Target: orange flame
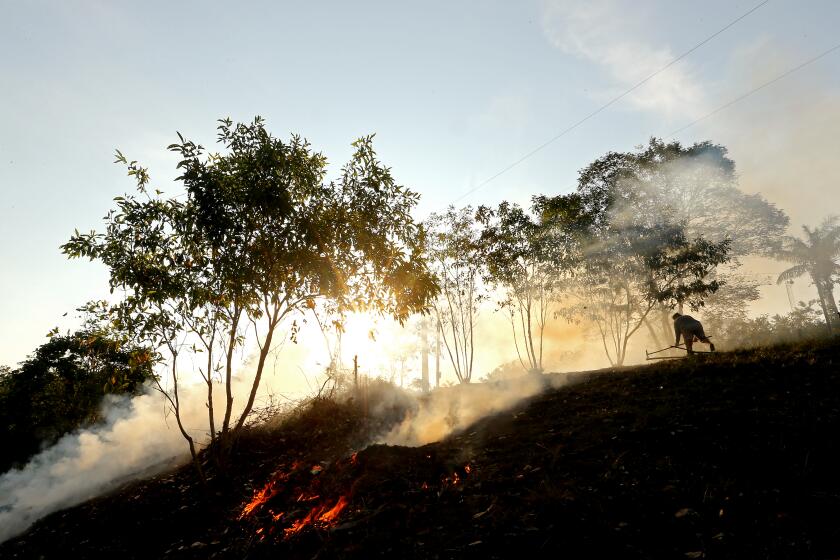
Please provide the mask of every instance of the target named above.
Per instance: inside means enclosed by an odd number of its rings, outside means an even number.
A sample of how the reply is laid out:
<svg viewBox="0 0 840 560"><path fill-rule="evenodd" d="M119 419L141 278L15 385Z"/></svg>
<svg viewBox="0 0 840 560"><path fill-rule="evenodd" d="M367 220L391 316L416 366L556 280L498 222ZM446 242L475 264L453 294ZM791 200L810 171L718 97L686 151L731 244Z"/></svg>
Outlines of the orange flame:
<svg viewBox="0 0 840 560"><path fill-rule="evenodd" d="M243 509L238 519L242 519L252 513L258 508L279 493L281 489L278 483L287 481L290 476L292 471L277 474L274 479L268 482L260 491L256 492L253 498ZM297 469L297 462L292 466L292 470Z"/></svg>
<svg viewBox="0 0 840 560"><path fill-rule="evenodd" d="M339 514L345 509L348 504L348 500L345 496L341 496L336 504L330 509L319 516L318 520L324 523L330 523L336 520Z"/></svg>
<svg viewBox="0 0 840 560"><path fill-rule="evenodd" d="M296 499L297 502L306 501L312 501L317 499L321 496L314 494L301 493Z"/></svg>
<svg viewBox="0 0 840 560"><path fill-rule="evenodd" d="M470 474L471 472L471 467L468 463L466 466L465 464L464 470L466 474Z"/></svg>
<svg viewBox="0 0 840 560"><path fill-rule="evenodd" d="M320 508L315 507L317 508L313 508L307 516L297 521L293 522L292 526L286 528L284 533L286 539L302 530L305 527L313 522Z"/></svg>
<svg viewBox="0 0 840 560"><path fill-rule="evenodd" d="M239 517L240 520L254 512L255 510L277 494L279 490L273 481L271 481L258 492L256 492L254 497L244 508Z"/></svg>
<svg viewBox="0 0 840 560"><path fill-rule="evenodd" d="M307 526L316 522L329 525L334 522L349 503L346 496L341 496L333 507L328 509L323 505L314 508L303 518L294 522L292 525L284 530L284 534L287 539L300 531Z"/></svg>

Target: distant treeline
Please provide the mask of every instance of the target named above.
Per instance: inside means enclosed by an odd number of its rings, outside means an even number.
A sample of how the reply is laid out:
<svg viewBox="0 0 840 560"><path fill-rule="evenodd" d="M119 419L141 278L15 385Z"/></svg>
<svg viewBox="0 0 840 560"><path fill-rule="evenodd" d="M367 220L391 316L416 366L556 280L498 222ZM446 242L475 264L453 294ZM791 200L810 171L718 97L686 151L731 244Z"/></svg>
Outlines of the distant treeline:
<svg viewBox="0 0 840 560"><path fill-rule="evenodd" d="M177 390L185 376L206 383L208 452L222 469L251 410L280 325L295 339L301 316L314 314L341 333L345 313L365 310L391 316L401 322L418 313L427 313L458 380L469 384L473 375L479 309L489 301L510 321L511 345L522 371L543 372L547 322L566 320L593 334L611 365L625 364L630 342L644 337L663 347L673 340L670 316L675 309L697 311L721 348L756 345L829 334L840 329L833 289L840 276L840 224L831 216L815 229L804 227L804 238L786 236L789 217L760 195L739 191L735 166L724 147L707 141L687 146L654 138L630 152L609 152L583 168L573 193L533 195L529 209L506 201L495 206L451 207L420 224L412 217L420 195L397 183L390 170L376 158L372 136L360 138L337 179L327 182L327 160L295 134L287 141L272 137L259 117L250 123L218 122L218 151L209 151L182 136L168 149L178 155L182 194L171 198L152 186L148 170L117 151L117 160L136 183L136 193L116 198L102 232L76 233L61 248L67 256L99 261L108 268L112 300L84 304L85 330L52 338L19 367L0 371L1 445L10 450L0 467L17 464L67 432L97 420L103 393L135 393L149 379L168 402L202 477L197 444L183 426ZM757 283L741 272L741 260L748 255L775 258L793 265L778 277L779 283L808 275L819 297L784 316L748 318L749 305L760 297ZM258 349L249 393L239 416L233 415L234 358L249 338L255 335Z"/></svg>

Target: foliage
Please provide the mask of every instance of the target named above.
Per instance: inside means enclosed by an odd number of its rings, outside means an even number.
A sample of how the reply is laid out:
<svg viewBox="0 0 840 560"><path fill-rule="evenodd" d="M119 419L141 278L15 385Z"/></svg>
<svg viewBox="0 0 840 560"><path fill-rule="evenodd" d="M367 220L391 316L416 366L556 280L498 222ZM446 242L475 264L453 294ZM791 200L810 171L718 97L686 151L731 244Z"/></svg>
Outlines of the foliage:
<svg viewBox="0 0 840 560"><path fill-rule="evenodd" d="M583 169L579 174L578 190L594 215L606 217L608 211L613 214L623 212L632 215L637 222L649 225L660 223L683 224L688 238L702 237L715 242L731 239L731 255L735 258L750 254L767 255L773 242L783 234L788 224L787 215L758 194L748 195L738 189L734 163L729 157L725 147L707 141L686 146L676 141L667 143L652 137L647 146L640 146L637 151L622 153L610 152Z"/></svg>
<svg viewBox="0 0 840 560"><path fill-rule="evenodd" d="M208 430L220 467L252 408L278 325L289 324L294 339L298 326L292 319L320 307L338 315L348 310L372 309L403 321L412 313L423 311L437 289L423 257L425 233L410 217L419 195L395 182L388 168L377 161L370 136L354 142L355 152L336 181L325 184L326 159L298 135L285 142L270 135L259 117L249 124L234 124L229 120L220 121L217 134L224 153L206 153L203 147L182 137L168 148L182 157L178 167L186 198L161 198L161 190L150 196L148 171L118 153L117 161L125 164L137 183L138 194L116 198L117 208L107 215L105 234L76 234L62 247L67 256L100 260L109 268L111 290L121 290L123 298L103 313L114 325L165 354L171 390L161 386L195 458L195 443L181 423L178 392L184 355L192 356L207 387ZM247 327L256 339L258 355L250 392L237 419L233 418L232 378L234 352L245 344ZM218 427L214 405L214 385L224 385L224 414Z"/></svg>
<svg viewBox="0 0 840 560"><path fill-rule="evenodd" d="M564 282L572 272L575 255L570 242L570 231L544 219L544 199L536 197L531 214L518 205L503 201L496 209L483 206L478 209L477 220L483 227L480 240L485 261L485 282L502 290L502 298L499 302L499 307L507 312L518 357L525 371L543 372L543 338L546 324Z"/></svg>
<svg viewBox="0 0 840 560"><path fill-rule="evenodd" d="M473 374L474 351L474 328L481 303L488 298L481 283L483 263L479 231L476 226L474 211L470 206L457 210L451 206L442 214L432 214L427 222L430 267L437 276L440 293L434 302L433 307L444 345L456 376L461 383L469 383Z"/></svg>
<svg viewBox="0 0 840 560"><path fill-rule="evenodd" d="M702 322L708 335L714 335L716 340L723 340L729 324L736 324L748 319L748 303L760 299L759 282L752 278L737 273L716 271L709 275L709 279L715 279L722 283L725 288L708 295L704 301ZM673 328L669 311L661 318L665 324L665 332L671 333ZM667 344L667 338L665 344L660 344L657 339L658 348Z"/></svg>
<svg viewBox="0 0 840 560"><path fill-rule="evenodd" d="M711 326L717 334L721 349L727 350L741 348L769 347L780 343L797 342L822 338L826 336L825 324L821 318L821 310L817 305L817 300L813 300L806 303L800 301L790 313L783 315L778 314L771 316L765 314L754 318L733 318Z"/></svg>
<svg viewBox="0 0 840 560"><path fill-rule="evenodd" d="M612 365L623 365L630 339L644 324L655 309L687 305L693 309L703 307L705 298L717 291L721 284L720 280L706 278L716 266L728 260L728 241L715 243L699 238L689 242L681 228L670 226L646 227L615 227L604 237L594 239L593 244L585 253L575 292L580 301L577 312L596 324L607 356Z"/></svg>
<svg viewBox="0 0 840 560"><path fill-rule="evenodd" d="M818 227L813 229L803 225L804 239L789 236L785 236L773 254L778 259L795 265L780 274L776 283L781 283L808 274L817 288L819 301L824 315L826 325L829 331L840 329L840 315L833 292L834 278L840 271L840 266L837 262L840 257L840 223L837 216L829 216Z"/></svg>
<svg viewBox="0 0 840 560"><path fill-rule="evenodd" d="M686 147L677 142L666 143L653 137L648 144L634 152L610 152L580 171L577 193L548 198L545 208L566 207L567 211L558 219L580 237L581 255L574 291L578 303L563 310L569 317L586 317L597 326L606 353L611 363L622 365L630 338L644 325L656 340L671 330L667 318L669 308L687 306L697 310L715 293L721 301L741 297L758 298L756 290L739 290L727 295L726 280L734 278L734 273L718 270L719 265L737 260L740 255L763 252L771 240L781 234L787 223L786 215L758 196L746 195L737 189L734 164L723 147L705 142ZM739 278L735 278L733 285L745 285Z"/></svg>
<svg viewBox="0 0 840 560"><path fill-rule="evenodd" d="M597 226L605 227L615 219L630 221L643 228L666 224L682 227L688 239L702 238L712 242L730 241L729 253L730 259L726 267L719 267L712 273L720 280L719 289L709 300L713 305L715 301L734 303L745 313L748 302L759 298L757 290L738 289L750 283L736 273L742 257L748 255L767 256L788 225L788 216L758 194L747 194L738 189L735 165L724 146L706 141L687 146L675 141L667 143L660 139L651 138L648 144L630 152L610 152L580 171L578 190L587 208L598 219ZM669 309L659 305L645 324L650 335L656 340L668 340L670 335Z"/></svg>
<svg viewBox="0 0 840 560"><path fill-rule="evenodd" d="M72 334L52 336L16 369L0 368L0 446L5 450L0 465L2 470L24 462L41 448L53 443L66 433L101 420L100 414L101 402L105 395L138 394L144 382L153 377L153 355L148 349L120 342L100 332L84 330Z"/></svg>

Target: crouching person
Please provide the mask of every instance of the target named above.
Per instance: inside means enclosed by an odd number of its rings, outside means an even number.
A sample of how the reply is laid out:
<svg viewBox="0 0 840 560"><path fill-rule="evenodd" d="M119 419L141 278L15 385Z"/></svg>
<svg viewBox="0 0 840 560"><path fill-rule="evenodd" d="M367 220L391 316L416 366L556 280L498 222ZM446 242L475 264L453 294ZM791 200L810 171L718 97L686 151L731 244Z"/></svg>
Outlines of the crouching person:
<svg viewBox="0 0 840 560"><path fill-rule="evenodd" d="M706 336L702 325L699 321L688 315L683 315L679 313L674 313L672 317L674 323L674 327L676 338L675 346L679 346L681 336L685 341L686 348L689 355L693 354L692 345L696 337L700 341L709 345L711 351L715 351L715 346Z"/></svg>

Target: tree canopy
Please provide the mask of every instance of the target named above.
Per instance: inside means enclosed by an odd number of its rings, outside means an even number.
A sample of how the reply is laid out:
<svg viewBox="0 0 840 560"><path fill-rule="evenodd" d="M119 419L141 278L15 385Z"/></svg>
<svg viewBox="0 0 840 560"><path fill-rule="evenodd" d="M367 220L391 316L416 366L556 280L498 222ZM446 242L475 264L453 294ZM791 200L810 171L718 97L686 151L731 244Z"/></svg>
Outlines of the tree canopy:
<svg viewBox="0 0 840 560"><path fill-rule="evenodd" d="M632 152L609 152L580 171L578 183L578 191L591 211L602 219L622 212L632 215L637 222L649 225L660 223L683 224L689 238L702 237L715 242L730 238L732 256L737 258L748 254L770 255L772 242L784 234L789 220L785 213L758 194L747 194L738 189L734 161L729 158L727 148L707 141L685 146L676 141L666 143L662 139L651 138L648 144Z"/></svg>
<svg viewBox="0 0 840 560"><path fill-rule="evenodd" d="M442 336L443 343L456 376L461 383L469 383L472 377L475 351L474 330L481 303L489 297L481 281L484 268L484 255L481 247L480 232L476 223L474 209L470 206L457 210L451 206L445 212L432 214L427 221L429 241L428 246L430 266L437 276L440 292L433 305L437 326Z"/></svg>
<svg viewBox="0 0 840 560"><path fill-rule="evenodd" d="M804 239L791 236L784 236L774 254L777 259L793 264L793 266L784 271L778 276L777 284L808 274L817 288L819 300L829 332L840 327L840 315L833 292L834 277L840 274L840 219L835 216L830 216L814 229L803 226Z"/></svg>
<svg viewBox="0 0 840 560"><path fill-rule="evenodd" d="M377 161L370 135L354 142L355 152L336 181L325 182L327 160L298 135L285 142L270 135L259 116L250 124L235 124L226 118L218 123L218 141L223 152L206 152L203 147L182 137L168 148L181 156L178 181L183 185L185 198L164 198L161 191L150 192L148 170L118 154L117 161L126 165L130 176L136 180L138 193L116 198L117 208L106 215L105 233L76 234L62 247L67 256L100 260L109 268L111 289L123 292L122 300L106 308L103 318L159 351L173 383L171 390L161 388L175 411L182 432L195 456L195 443L180 423L178 384L182 353L202 354L198 369L207 386L208 426L211 440L219 439L219 449L226 450L250 413L278 325L320 307L333 314L353 310L375 310L403 321L412 313L423 312L438 289L425 261L425 231L410 217L419 195L395 182L389 169ZM233 351L244 344L246 326L254 335L259 349L252 387L237 420L232 418ZM219 381L225 386L224 412L219 429L213 403L214 385Z"/></svg>

